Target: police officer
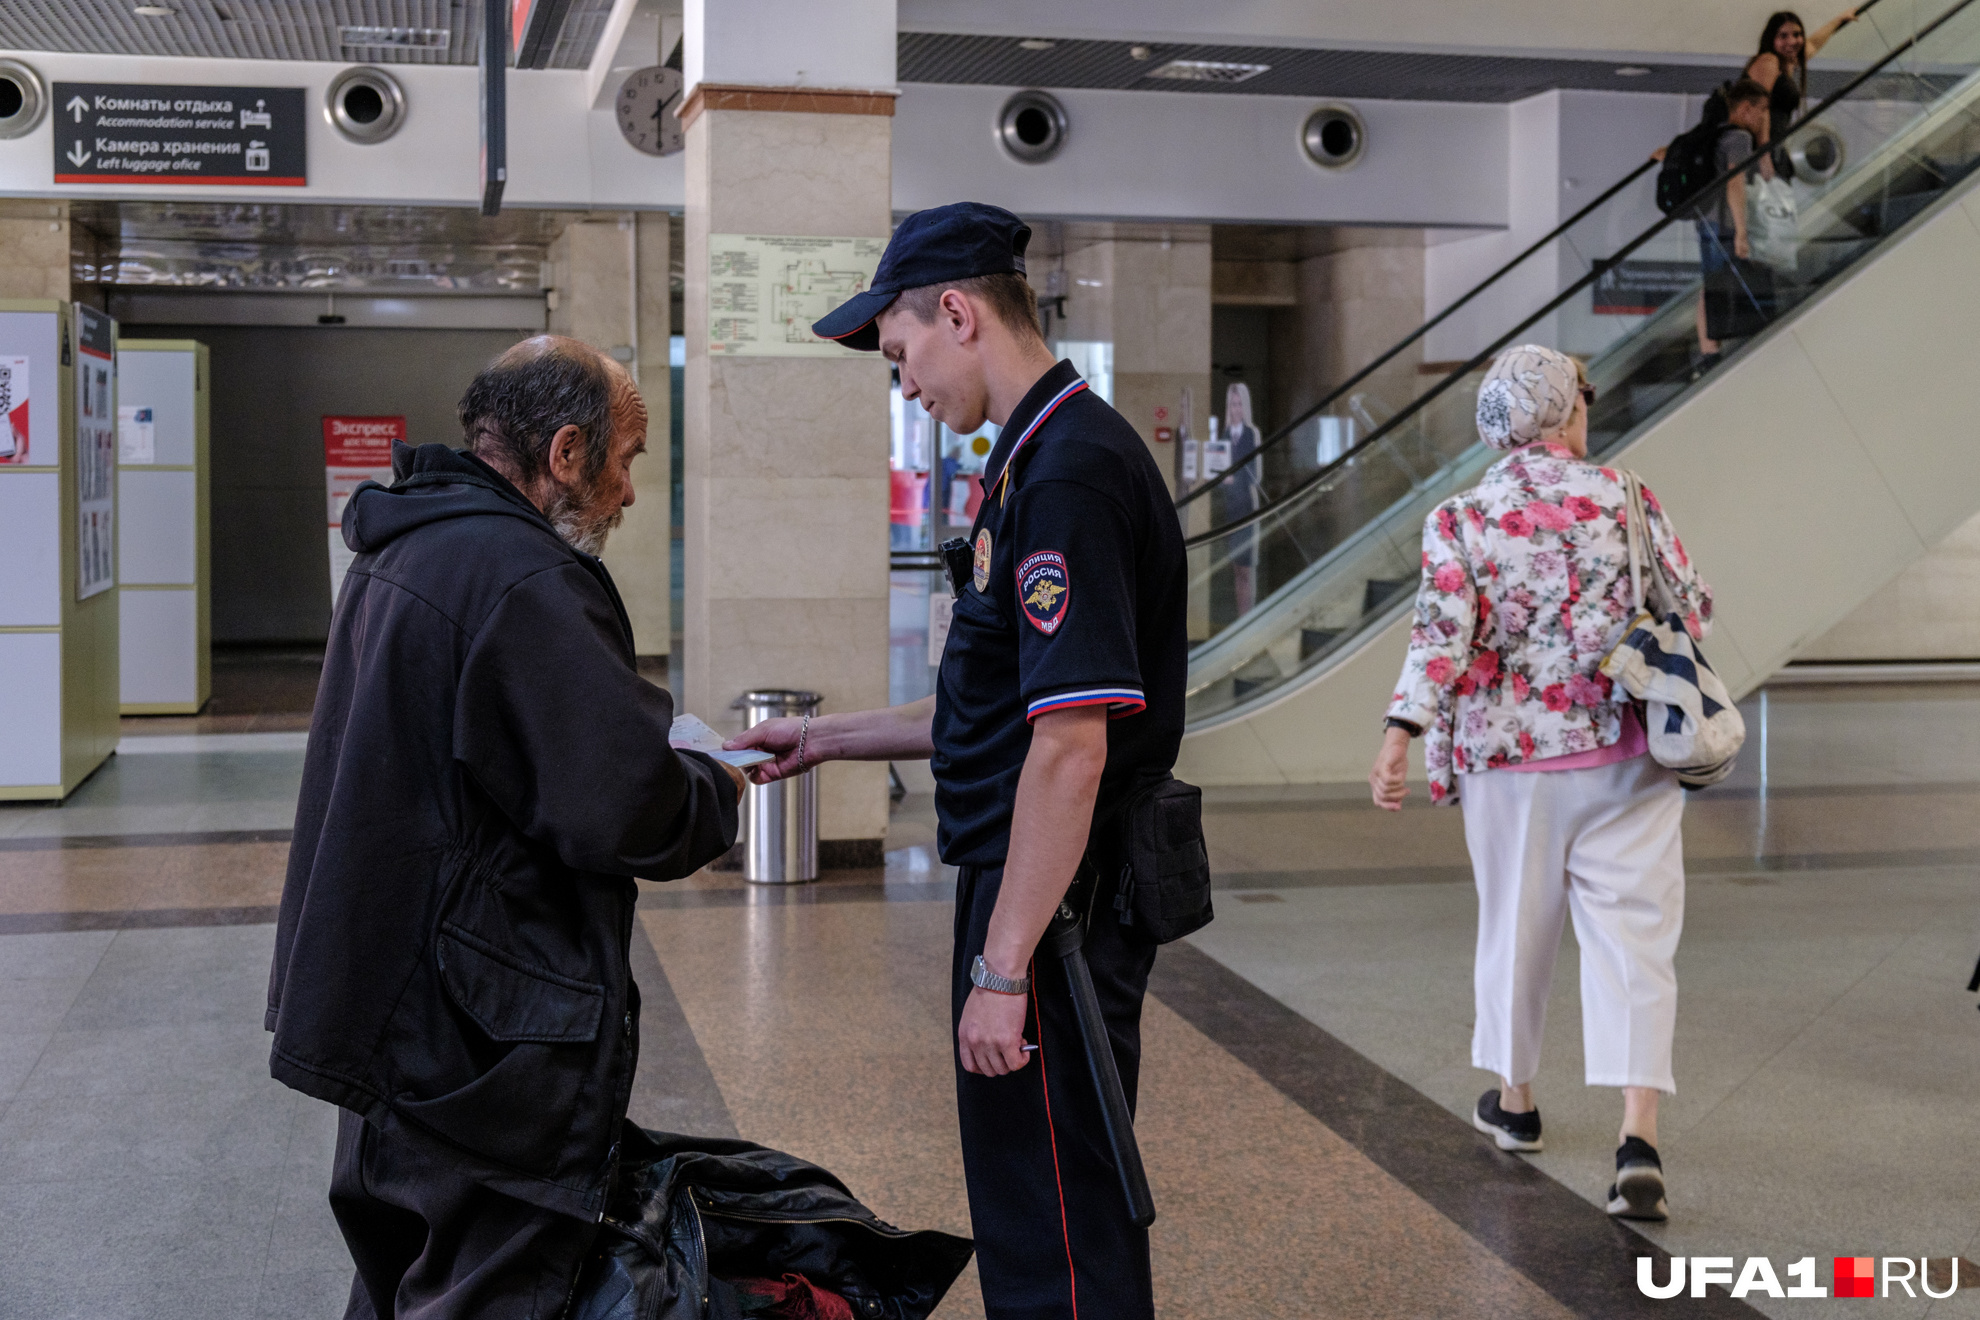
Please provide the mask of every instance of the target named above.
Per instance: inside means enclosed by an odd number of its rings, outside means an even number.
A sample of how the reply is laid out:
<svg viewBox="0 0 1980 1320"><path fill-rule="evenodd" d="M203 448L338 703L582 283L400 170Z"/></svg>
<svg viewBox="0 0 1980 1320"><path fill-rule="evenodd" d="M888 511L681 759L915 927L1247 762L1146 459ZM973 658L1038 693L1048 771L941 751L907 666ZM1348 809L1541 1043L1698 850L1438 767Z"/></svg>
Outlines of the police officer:
<svg viewBox="0 0 1980 1320"><path fill-rule="evenodd" d="M953 977L960 1131L986 1313L991 1319L1093 1316L1124 1320L1153 1315L1147 1233L1132 1225L1103 1134L1100 1105L1081 1051L1068 985L1058 960L1034 953L1062 898L1086 918L1085 952L1130 1106L1138 1075L1140 1010L1155 951L1116 918L1112 900L1120 865L1112 824L1127 796L1170 772L1180 744L1187 656L1185 558L1178 521L1162 476L1137 432L1044 344L1023 260L1031 231L1015 215L988 205L959 203L913 214L896 229L870 287L815 324L815 332L857 349L881 351L898 369L902 393L958 434L999 424L934 697L898 708L762 723L731 743L778 753L755 773L761 783L832 760L932 758L942 860L958 866Z"/></svg>

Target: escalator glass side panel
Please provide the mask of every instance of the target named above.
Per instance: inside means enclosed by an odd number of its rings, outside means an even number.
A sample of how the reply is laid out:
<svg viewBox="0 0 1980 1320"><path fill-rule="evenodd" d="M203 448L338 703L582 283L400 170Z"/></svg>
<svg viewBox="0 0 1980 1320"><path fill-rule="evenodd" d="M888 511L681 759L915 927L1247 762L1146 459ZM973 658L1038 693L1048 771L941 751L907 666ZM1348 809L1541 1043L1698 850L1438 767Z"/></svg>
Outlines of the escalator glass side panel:
<svg viewBox="0 0 1980 1320"><path fill-rule="evenodd" d="M1598 395L1589 417L1590 453L1598 458L1621 447L1778 321L1839 280L1980 167L1980 0L1938 7L1913 38L1895 21L1918 7L1886 0L1877 9L1898 56L1865 77L1876 58L1857 57L1859 81L1686 209L1711 215L1749 191L1746 243L1684 213L1607 243L1563 239L1557 292L1521 303L1470 351L1480 359L1515 341L1548 343L1582 356ZM1498 455L1478 443L1473 415L1483 361L1443 379L1329 465L1316 464L1275 498L1269 480L1219 528L1207 499L1182 508L1189 548L1192 642L1188 718L1194 728L1223 721L1275 696L1355 650L1372 631L1409 610L1418 578L1422 521L1444 500L1475 483ZM1614 296L1614 281L1598 288L1605 273L1633 260L1688 264L1689 278L1631 285L1661 291L1622 319L1595 321L1595 298ZM1842 144L1843 166L1827 180L1785 179L1773 162L1817 140ZM1791 217L1759 219L1759 201L1770 195ZM1717 355L1702 352L1701 331L1717 344Z"/></svg>

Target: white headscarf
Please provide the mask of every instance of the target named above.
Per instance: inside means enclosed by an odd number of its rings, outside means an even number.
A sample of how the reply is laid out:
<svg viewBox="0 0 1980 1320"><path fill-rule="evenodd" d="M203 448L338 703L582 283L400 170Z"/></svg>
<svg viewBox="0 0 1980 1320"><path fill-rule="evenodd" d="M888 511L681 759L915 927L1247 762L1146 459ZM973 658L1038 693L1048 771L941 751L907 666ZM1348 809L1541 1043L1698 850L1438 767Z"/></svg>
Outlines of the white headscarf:
<svg viewBox="0 0 1980 1320"><path fill-rule="evenodd" d="M1476 423L1482 442L1501 451L1531 443L1559 430L1569 421L1579 394L1579 378L1575 362L1564 354L1542 346L1530 344L1505 350L1493 364L1478 389Z"/></svg>

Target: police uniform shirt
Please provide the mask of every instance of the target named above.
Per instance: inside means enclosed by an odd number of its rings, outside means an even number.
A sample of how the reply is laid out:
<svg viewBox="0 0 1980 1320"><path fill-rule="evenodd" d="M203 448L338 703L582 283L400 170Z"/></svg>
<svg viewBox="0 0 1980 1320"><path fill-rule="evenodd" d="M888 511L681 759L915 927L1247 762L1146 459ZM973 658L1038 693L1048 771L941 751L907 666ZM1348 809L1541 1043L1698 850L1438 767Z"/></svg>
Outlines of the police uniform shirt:
<svg viewBox="0 0 1980 1320"><path fill-rule="evenodd" d="M1185 558L1179 524L1165 481L1139 435L1113 408L1087 388L1069 362L1061 361L1036 383L1013 412L986 467L985 497L971 535L974 574L957 600L937 682L933 737L940 855L952 865L996 866L1005 860L1018 779L1031 742L1031 721L1047 711L1094 705L1109 707L1108 754L1094 819L1104 819L1127 794L1172 769L1182 736L1187 658Z"/></svg>

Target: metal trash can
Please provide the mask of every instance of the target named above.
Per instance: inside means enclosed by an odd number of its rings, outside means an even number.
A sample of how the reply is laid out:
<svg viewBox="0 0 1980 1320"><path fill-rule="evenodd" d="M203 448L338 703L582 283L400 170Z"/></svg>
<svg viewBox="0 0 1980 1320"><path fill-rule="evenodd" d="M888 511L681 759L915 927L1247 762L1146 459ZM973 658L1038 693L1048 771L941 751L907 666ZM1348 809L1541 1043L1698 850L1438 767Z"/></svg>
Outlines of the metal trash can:
<svg viewBox="0 0 1980 1320"><path fill-rule="evenodd" d="M811 882L818 878L818 786L815 768L800 775L765 785L751 784L745 791L743 806L743 870L746 881L769 884ZM744 711L746 728L774 718L815 715L823 697L816 693L798 690L749 690L732 705Z"/></svg>

